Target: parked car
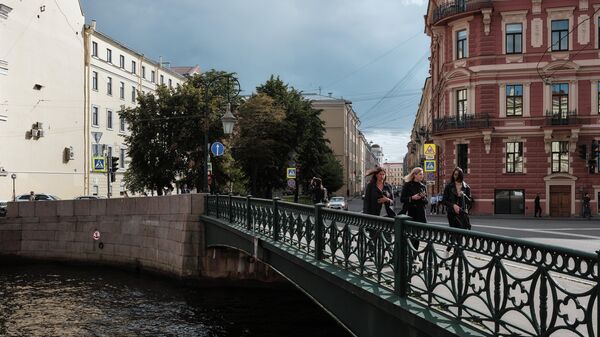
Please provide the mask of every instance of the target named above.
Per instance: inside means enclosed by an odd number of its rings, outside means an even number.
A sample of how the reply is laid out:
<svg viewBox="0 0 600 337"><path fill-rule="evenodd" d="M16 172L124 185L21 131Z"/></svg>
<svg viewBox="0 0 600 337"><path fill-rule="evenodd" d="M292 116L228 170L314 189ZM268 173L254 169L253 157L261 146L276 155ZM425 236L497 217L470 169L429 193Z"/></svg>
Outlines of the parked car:
<svg viewBox="0 0 600 337"><path fill-rule="evenodd" d="M4 200L0 200L0 217L6 216L7 212L7 204L8 202Z"/></svg>
<svg viewBox="0 0 600 337"><path fill-rule="evenodd" d="M87 195L83 196L79 196L73 199L78 200L93 200L100 199L103 197L92 195Z"/></svg>
<svg viewBox="0 0 600 337"><path fill-rule="evenodd" d="M42 201L61 200L58 197L50 194L42 193L38 193L36 194L35 195L35 200L38 201ZM17 202L30 201L30 194L23 194L17 196L16 199Z"/></svg>
<svg viewBox="0 0 600 337"><path fill-rule="evenodd" d="M327 204L327 207L333 209L339 209L348 210L348 206L346 202L344 197L331 197L331 198Z"/></svg>

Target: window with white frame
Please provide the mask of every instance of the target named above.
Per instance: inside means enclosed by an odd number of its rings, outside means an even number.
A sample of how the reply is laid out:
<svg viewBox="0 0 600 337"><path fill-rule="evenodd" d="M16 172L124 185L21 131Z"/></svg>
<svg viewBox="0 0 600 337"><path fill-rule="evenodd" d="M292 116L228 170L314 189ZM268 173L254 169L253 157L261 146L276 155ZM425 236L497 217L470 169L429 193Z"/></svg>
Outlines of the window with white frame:
<svg viewBox="0 0 600 337"><path fill-rule="evenodd" d="M141 77L145 79L146 71L144 70L146 70L145 66L142 66L141 69Z"/></svg>
<svg viewBox="0 0 600 337"><path fill-rule="evenodd" d="M552 42L551 51L565 51L569 50L569 20L552 20L551 23L551 44Z"/></svg>
<svg viewBox="0 0 600 337"><path fill-rule="evenodd" d="M569 83L557 83L552 85L552 116L557 118L564 119L568 118L569 94Z"/></svg>
<svg viewBox="0 0 600 337"><path fill-rule="evenodd" d="M119 119L120 124L119 129L120 132L125 132L126 124L124 117L120 116Z"/></svg>
<svg viewBox="0 0 600 337"><path fill-rule="evenodd" d="M136 99L136 90L135 86L132 86L131 95L131 101L135 103Z"/></svg>
<svg viewBox="0 0 600 337"><path fill-rule="evenodd" d="M552 173L569 173L569 141L554 141L551 145L552 152L551 155L551 161Z"/></svg>
<svg viewBox="0 0 600 337"><path fill-rule="evenodd" d="M523 85L506 85L506 116L523 116Z"/></svg>
<svg viewBox="0 0 600 337"><path fill-rule="evenodd" d="M98 57L98 46L97 42L94 42L93 40L92 45L92 56L97 57Z"/></svg>
<svg viewBox="0 0 600 337"><path fill-rule="evenodd" d="M132 74L136 74L136 70L137 64L136 66L136 61L133 61L132 59L131 64L131 72Z"/></svg>
<svg viewBox="0 0 600 337"><path fill-rule="evenodd" d="M120 82L120 99L125 99L125 84L124 82Z"/></svg>
<svg viewBox="0 0 600 337"><path fill-rule="evenodd" d="M92 106L92 126L99 126L99 108L96 106Z"/></svg>
<svg viewBox="0 0 600 337"><path fill-rule="evenodd" d="M125 57L122 55L120 55L119 62L120 68L124 69L125 67Z"/></svg>
<svg viewBox="0 0 600 337"><path fill-rule="evenodd" d="M456 162L457 166L461 168L464 171L465 175L468 171L468 144L457 144L456 151Z"/></svg>
<svg viewBox="0 0 600 337"><path fill-rule="evenodd" d="M121 148L120 150L120 154L119 167L124 169L125 167L125 156L126 154L125 149Z"/></svg>
<svg viewBox="0 0 600 337"><path fill-rule="evenodd" d="M506 33L506 54L518 54L522 53L522 39L523 27L521 23L511 23L505 25Z"/></svg>
<svg viewBox="0 0 600 337"><path fill-rule="evenodd" d="M107 95L112 95L112 77L107 77Z"/></svg>
<svg viewBox="0 0 600 337"><path fill-rule="evenodd" d="M160 84L163 85L164 85L164 75L161 74L160 77Z"/></svg>
<svg viewBox="0 0 600 337"><path fill-rule="evenodd" d="M154 83L155 83L155 72L153 69L151 72L151 82Z"/></svg>
<svg viewBox="0 0 600 337"><path fill-rule="evenodd" d="M507 142L506 145L506 173L523 173L523 142Z"/></svg>
<svg viewBox="0 0 600 337"><path fill-rule="evenodd" d="M107 49L107 55L106 60L108 63L112 63L112 50L108 48Z"/></svg>
<svg viewBox="0 0 600 337"><path fill-rule="evenodd" d="M456 32L456 59L463 59L467 57L467 31L468 30L464 29Z"/></svg>
<svg viewBox="0 0 600 337"><path fill-rule="evenodd" d="M107 110L107 123L106 125L107 129L112 130L113 126L113 112L111 110Z"/></svg>
<svg viewBox="0 0 600 337"><path fill-rule="evenodd" d="M92 89L97 91L98 89L98 72L94 71L92 73Z"/></svg>
<svg viewBox="0 0 600 337"><path fill-rule="evenodd" d="M462 88L464 89L460 89L456 90L456 117L459 122L465 121L467 113L467 108L468 104L467 97L467 88Z"/></svg>
<svg viewBox="0 0 600 337"><path fill-rule="evenodd" d="M169 88L172 88L172 81L170 78L168 81Z"/></svg>

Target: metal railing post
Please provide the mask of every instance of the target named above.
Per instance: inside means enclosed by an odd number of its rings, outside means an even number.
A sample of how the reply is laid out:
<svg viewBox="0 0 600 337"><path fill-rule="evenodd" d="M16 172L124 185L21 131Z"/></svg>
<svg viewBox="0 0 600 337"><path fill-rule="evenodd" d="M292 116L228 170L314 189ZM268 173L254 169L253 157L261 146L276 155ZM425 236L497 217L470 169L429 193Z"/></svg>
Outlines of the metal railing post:
<svg viewBox="0 0 600 337"><path fill-rule="evenodd" d="M208 194L204 194L204 200L205 210L205 214L210 216L209 205L209 196Z"/></svg>
<svg viewBox="0 0 600 337"><path fill-rule="evenodd" d="M273 199L273 240L277 241L278 239L279 241L280 231L280 227L281 227L279 219L278 204L280 198L276 197L274 198Z"/></svg>
<svg viewBox="0 0 600 337"><path fill-rule="evenodd" d="M320 261L323 257L324 242L323 241L324 239L322 215L321 213L324 205L325 204L319 203L315 205L315 238L314 236L315 244L315 258ZM307 235L311 232L307 229Z"/></svg>
<svg viewBox="0 0 600 337"><path fill-rule="evenodd" d="M248 230L252 230L252 223L251 206L251 202L250 204L251 199L251 195L249 195L247 196L246 205L246 226Z"/></svg>
<svg viewBox="0 0 600 337"><path fill-rule="evenodd" d="M407 285L408 281L407 276L407 245L404 230L404 220L409 217L403 216L396 216L394 220L394 257L395 255L394 264L394 290L397 295L401 297L407 297Z"/></svg>
<svg viewBox="0 0 600 337"><path fill-rule="evenodd" d="M229 196L228 205L228 212L229 222L232 223L233 221L233 214L232 199L232 195L230 192Z"/></svg>
<svg viewBox="0 0 600 337"><path fill-rule="evenodd" d="M219 211L219 195L217 194L215 194L216 204L216 217L218 220L220 212Z"/></svg>

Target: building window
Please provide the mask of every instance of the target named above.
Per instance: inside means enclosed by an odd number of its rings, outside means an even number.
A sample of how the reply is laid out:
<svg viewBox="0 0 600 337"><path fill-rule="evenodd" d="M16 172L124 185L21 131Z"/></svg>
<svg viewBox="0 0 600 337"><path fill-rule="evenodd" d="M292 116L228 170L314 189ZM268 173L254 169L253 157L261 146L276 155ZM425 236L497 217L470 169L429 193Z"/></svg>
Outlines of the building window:
<svg viewBox="0 0 600 337"><path fill-rule="evenodd" d="M495 190L495 197L494 202L495 210L495 214L524 214L525 209L524 204L525 206L524 190Z"/></svg>
<svg viewBox="0 0 600 337"><path fill-rule="evenodd" d="M119 119L120 124L119 129L120 132L125 132L125 120L121 115Z"/></svg>
<svg viewBox="0 0 600 337"><path fill-rule="evenodd" d="M94 106L92 106L92 125L95 126L99 126L99 111L98 107Z"/></svg>
<svg viewBox="0 0 600 337"><path fill-rule="evenodd" d="M94 90L98 90L98 73L95 71L93 71L92 74L92 89Z"/></svg>
<svg viewBox="0 0 600 337"><path fill-rule="evenodd" d="M113 120L112 116L113 114L111 110L107 110L107 129L112 130L113 126Z"/></svg>
<svg viewBox="0 0 600 337"><path fill-rule="evenodd" d="M102 156L103 154L103 144L92 144L92 156Z"/></svg>
<svg viewBox="0 0 600 337"><path fill-rule="evenodd" d="M94 185L92 189L92 193L94 196L98 196L99 194L99 189L98 185Z"/></svg>
<svg viewBox="0 0 600 337"><path fill-rule="evenodd" d="M107 48L107 56L106 60L108 63L112 63L112 50Z"/></svg>
<svg viewBox="0 0 600 337"><path fill-rule="evenodd" d="M506 24L506 54L518 54L522 53L522 23L514 23L512 24Z"/></svg>
<svg viewBox="0 0 600 337"><path fill-rule="evenodd" d="M131 63L131 72L132 74L136 74L136 63L137 62L133 61Z"/></svg>
<svg viewBox="0 0 600 337"><path fill-rule="evenodd" d="M552 169L552 173L556 173L560 172L569 173L569 141L556 141L552 143L551 147L552 149L552 163L551 161Z"/></svg>
<svg viewBox="0 0 600 337"><path fill-rule="evenodd" d="M461 30L457 32L456 33L456 59L462 59L467 57L467 30L465 29L466 30Z"/></svg>
<svg viewBox="0 0 600 337"><path fill-rule="evenodd" d="M125 84L124 82L120 82L120 99L124 99L125 97Z"/></svg>
<svg viewBox="0 0 600 337"><path fill-rule="evenodd" d="M146 70L145 66L142 66L141 69L141 77L145 79L146 77L145 78L146 73L145 70Z"/></svg>
<svg viewBox="0 0 600 337"><path fill-rule="evenodd" d="M125 159L125 149L120 149L120 154L119 167L121 168L125 168L125 163L124 165Z"/></svg>
<svg viewBox="0 0 600 337"><path fill-rule="evenodd" d="M92 56L97 57L98 57L98 46L97 42L92 42Z"/></svg>
<svg viewBox="0 0 600 337"><path fill-rule="evenodd" d="M153 71L155 70L151 71L151 82L154 83L155 83L155 71Z"/></svg>
<svg viewBox="0 0 600 337"><path fill-rule="evenodd" d="M125 57L122 55L120 55L120 61L119 59L120 68L124 69L125 67Z"/></svg>
<svg viewBox="0 0 600 337"><path fill-rule="evenodd" d="M523 142L510 142L506 144L506 173L523 173Z"/></svg>
<svg viewBox="0 0 600 337"><path fill-rule="evenodd" d="M506 85L506 116L522 116L523 112L523 85Z"/></svg>
<svg viewBox="0 0 600 337"><path fill-rule="evenodd" d="M456 112L457 122L461 123L465 121L467 112L467 89L460 89L456 91Z"/></svg>
<svg viewBox="0 0 600 337"><path fill-rule="evenodd" d="M168 80L169 88L172 88L172 80L170 79Z"/></svg>
<svg viewBox="0 0 600 337"><path fill-rule="evenodd" d="M131 100L134 104L136 100L136 90L135 86L132 86L131 96Z"/></svg>
<svg viewBox="0 0 600 337"><path fill-rule="evenodd" d="M456 153L457 162L457 166L461 168L464 172L466 174L468 170L468 144L457 144Z"/></svg>
<svg viewBox="0 0 600 337"><path fill-rule="evenodd" d="M552 85L552 118L564 119L568 118L569 91L569 87L568 83L558 83Z"/></svg>
<svg viewBox="0 0 600 337"><path fill-rule="evenodd" d="M107 93L108 95L112 95L112 79L111 77L107 77Z"/></svg>
<svg viewBox="0 0 600 337"><path fill-rule="evenodd" d="M160 84L163 85L164 83L164 75L160 75Z"/></svg>
<svg viewBox="0 0 600 337"><path fill-rule="evenodd" d="M565 51L569 50L569 20L553 20L551 23L551 30L552 28L551 37L552 42L551 51Z"/></svg>

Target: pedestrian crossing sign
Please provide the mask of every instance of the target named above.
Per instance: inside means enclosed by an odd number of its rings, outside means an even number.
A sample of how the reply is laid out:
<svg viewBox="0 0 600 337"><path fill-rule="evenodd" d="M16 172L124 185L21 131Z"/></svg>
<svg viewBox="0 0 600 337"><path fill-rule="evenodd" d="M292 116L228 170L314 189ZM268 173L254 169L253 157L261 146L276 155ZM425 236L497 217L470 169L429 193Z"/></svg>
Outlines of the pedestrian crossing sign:
<svg viewBox="0 0 600 337"><path fill-rule="evenodd" d="M435 159L436 151L436 145L434 144L424 144L423 147L423 152L426 159Z"/></svg>
<svg viewBox="0 0 600 337"><path fill-rule="evenodd" d="M92 160L93 161L92 166L92 171L95 172L106 172L106 158L104 157L93 157Z"/></svg>
<svg viewBox="0 0 600 337"><path fill-rule="evenodd" d="M296 177L296 168L287 168L287 179L295 179Z"/></svg>
<svg viewBox="0 0 600 337"><path fill-rule="evenodd" d="M426 160L424 161L425 167L424 171L427 172L435 172L436 170L436 161L434 160Z"/></svg>

